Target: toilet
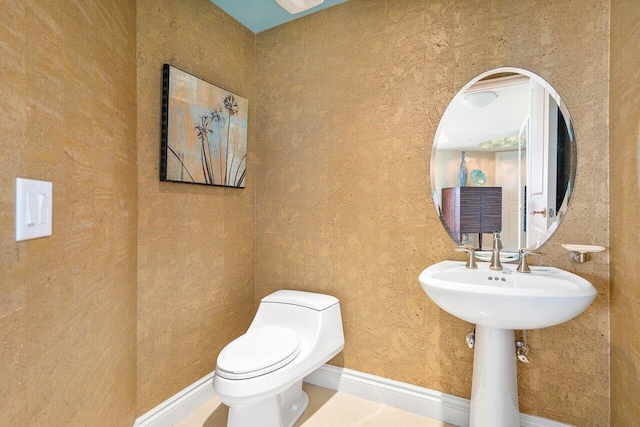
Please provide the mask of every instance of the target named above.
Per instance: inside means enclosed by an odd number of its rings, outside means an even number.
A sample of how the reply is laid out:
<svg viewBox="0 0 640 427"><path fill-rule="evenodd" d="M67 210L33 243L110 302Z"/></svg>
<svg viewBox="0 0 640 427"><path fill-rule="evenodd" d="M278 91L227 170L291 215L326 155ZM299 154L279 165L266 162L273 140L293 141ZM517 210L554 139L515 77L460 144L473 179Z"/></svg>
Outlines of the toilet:
<svg viewBox="0 0 640 427"><path fill-rule="evenodd" d="M213 380L213 386L222 403L229 406L228 427L292 427L308 406L309 398L302 389L303 378L324 364L344 348L344 339L341 313L338 299L328 295L292 290L279 290L262 299L254 319L246 333L230 343L220 352Z"/></svg>

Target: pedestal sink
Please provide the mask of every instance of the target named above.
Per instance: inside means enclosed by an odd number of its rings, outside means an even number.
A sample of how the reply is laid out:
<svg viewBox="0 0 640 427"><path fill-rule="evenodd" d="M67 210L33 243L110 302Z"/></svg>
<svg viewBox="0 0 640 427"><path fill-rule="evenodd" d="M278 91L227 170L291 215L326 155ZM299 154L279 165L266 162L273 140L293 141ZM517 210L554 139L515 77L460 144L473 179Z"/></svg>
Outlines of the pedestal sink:
<svg viewBox="0 0 640 427"><path fill-rule="evenodd" d="M517 273L514 265L503 265L503 271L489 270L489 263L478 263L478 269L467 269L464 262L443 261L424 270L418 278L427 295L442 309L463 320L476 324L475 346L472 389L470 427L510 427L519 426L519 414L514 329L528 330L553 326L568 321L581 313L591 304L597 293L594 287L585 279L560 269L552 267L531 267L531 274Z"/></svg>

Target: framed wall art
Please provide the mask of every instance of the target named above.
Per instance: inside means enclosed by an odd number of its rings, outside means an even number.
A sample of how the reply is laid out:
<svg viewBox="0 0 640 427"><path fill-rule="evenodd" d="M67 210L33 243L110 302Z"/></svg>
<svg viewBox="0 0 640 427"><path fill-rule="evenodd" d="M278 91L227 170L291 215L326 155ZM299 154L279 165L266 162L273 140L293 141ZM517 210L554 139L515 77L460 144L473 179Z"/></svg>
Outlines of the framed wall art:
<svg viewBox="0 0 640 427"><path fill-rule="evenodd" d="M163 94L160 180L168 181L240 188L245 188L247 160L247 130L248 100L243 98L167 64L163 65Z"/></svg>

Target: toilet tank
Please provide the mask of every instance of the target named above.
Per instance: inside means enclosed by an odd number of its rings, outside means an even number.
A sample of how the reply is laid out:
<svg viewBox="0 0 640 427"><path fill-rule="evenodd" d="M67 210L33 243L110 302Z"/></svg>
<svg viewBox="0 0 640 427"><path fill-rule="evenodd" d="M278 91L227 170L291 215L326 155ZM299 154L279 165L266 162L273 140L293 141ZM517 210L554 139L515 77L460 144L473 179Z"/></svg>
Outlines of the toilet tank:
<svg viewBox="0 0 640 427"><path fill-rule="evenodd" d="M330 295L290 290L279 290L263 298L249 330L265 325L275 325L296 330L307 345L326 344L330 342L332 346L344 346L344 339L339 300Z"/></svg>
<svg viewBox="0 0 640 427"><path fill-rule="evenodd" d="M330 295L308 292L291 290L279 290L265 297L261 301L261 303L288 304L302 307L318 311L322 311L336 304L339 304L339 300L335 297Z"/></svg>

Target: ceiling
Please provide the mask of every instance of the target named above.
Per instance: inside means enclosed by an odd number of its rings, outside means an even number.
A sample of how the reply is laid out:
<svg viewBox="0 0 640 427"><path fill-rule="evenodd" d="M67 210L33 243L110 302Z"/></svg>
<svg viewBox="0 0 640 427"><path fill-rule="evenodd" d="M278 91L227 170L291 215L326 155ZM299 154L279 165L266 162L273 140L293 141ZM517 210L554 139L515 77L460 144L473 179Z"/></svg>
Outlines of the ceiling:
<svg viewBox="0 0 640 427"><path fill-rule="evenodd" d="M487 89L498 94L498 98L490 104L481 108L471 108L461 103L462 94L458 95L451 103L443 116L438 137L438 149L455 150L500 151L500 148L484 148L479 145L487 141L504 139L511 137L517 137L528 115L530 103L529 96L529 84L527 80L521 83Z"/></svg>
<svg viewBox="0 0 640 427"><path fill-rule="evenodd" d="M325 0L321 4L306 11L293 15L285 10L274 0L210 0L216 5L253 32L258 33L282 24L319 11L344 2L348 0Z"/></svg>

